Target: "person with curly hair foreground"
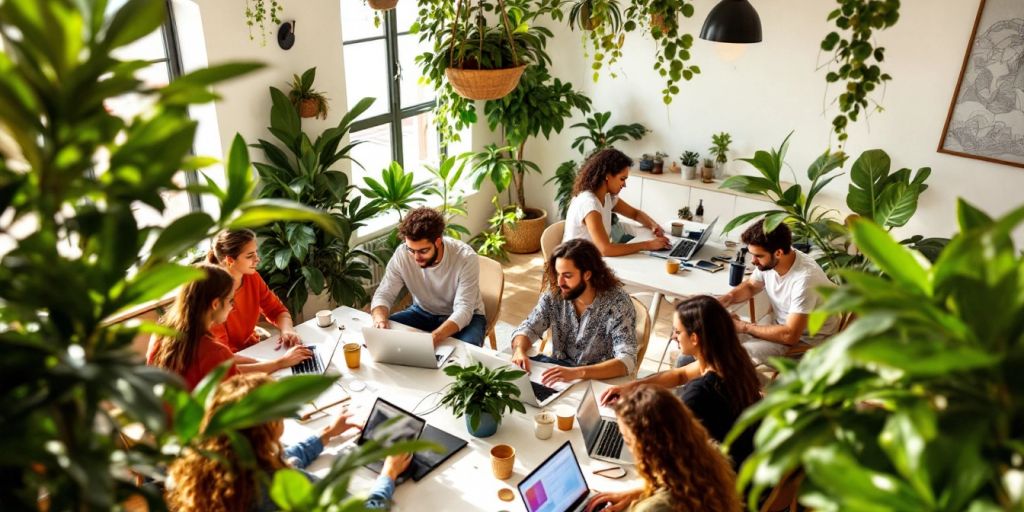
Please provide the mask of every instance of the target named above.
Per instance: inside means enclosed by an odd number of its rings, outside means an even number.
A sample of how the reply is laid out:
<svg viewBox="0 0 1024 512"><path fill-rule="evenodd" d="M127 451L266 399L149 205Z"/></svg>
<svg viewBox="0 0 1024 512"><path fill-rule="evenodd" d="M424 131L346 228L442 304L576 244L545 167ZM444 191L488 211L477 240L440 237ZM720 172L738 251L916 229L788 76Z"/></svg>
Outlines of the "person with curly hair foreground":
<svg viewBox="0 0 1024 512"><path fill-rule="evenodd" d="M169 469L167 504L170 510L211 512L264 511L279 510L270 498L268 485L276 470L292 467L300 469L305 468L317 458L331 438L359 425L350 422L350 415L343 413L317 435L312 436L296 445L284 447L279 440L284 428L281 419L238 431L250 444L257 467L248 467L240 463L239 457L227 436L220 436L205 440L197 450L191 450L172 464ZM239 400L260 386L273 380L264 374L253 373L235 376L222 382L213 394L205 415L204 424L222 407ZM411 454L388 457L381 472L365 503L367 509L389 510L397 476L409 466ZM303 473L312 481L317 480L314 475Z"/></svg>
<svg viewBox="0 0 1024 512"><path fill-rule="evenodd" d="M643 488L621 492L602 492L593 497L586 508L587 512L598 510L613 512L627 510L631 512L690 512L704 510L720 512L740 512L741 506L740 497L735 488L735 476L725 458L711 445L707 431L696 420L680 400L670 390L646 384L637 386L622 395L614 407L621 433L636 462L637 471L644 481Z"/></svg>

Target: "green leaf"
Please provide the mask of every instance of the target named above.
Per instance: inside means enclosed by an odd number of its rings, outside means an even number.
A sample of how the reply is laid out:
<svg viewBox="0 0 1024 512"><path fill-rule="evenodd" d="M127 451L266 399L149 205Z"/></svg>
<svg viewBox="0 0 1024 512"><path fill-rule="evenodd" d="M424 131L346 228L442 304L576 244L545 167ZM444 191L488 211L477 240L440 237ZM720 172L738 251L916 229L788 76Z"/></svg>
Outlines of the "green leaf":
<svg viewBox="0 0 1024 512"><path fill-rule="evenodd" d="M313 485L304 473L295 469L282 469L275 471L270 491L270 496L276 504L286 511L297 510L309 510L313 496Z"/></svg>
<svg viewBox="0 0 1024 512"><path fill-rule="evenodd" d="M891 163L889 157L883 150L867 150L855 161L851 170L851 179L847 199L847 204L853 212L870 219L876 219L875 213L883 185L888 177Z"/></svg>
<svg viewBox="0 0 1024 512"><path fill-rule="evenodd" d="M228 223L228 229L259 227L273 222L282 221L314 222L323 230L336 236L340 236L341 232L337 224L332 217L319 210L305 206L291 201L275 199L260 199L245 202L235 216Z"/></svg>
<svg viewBox="0 0 1024 512"><path fill-rule="evenodd" d="M892 475L874 470L861 464L846 446L836 445L809 449L803 459L805 468L809 479L834 499L841 510L875 511L879 512L897 510L928 510L927 503L919 498L916 493L901 480Z"/></svg>
<svg viewBox="0 0 1024 512"><path fill-rule="evenodd" d="M116 13L108 26L102 42L106 49L111 50L122 47L139 39L157 30L165 20L166 14L166 8L164 4L150 0L128 0Z"/></svg>
<svg viewBox="0 0 1024 512"><path fill-rule="evenodd" d="M227 185L224 199L221 204L221 220L229 218L252 190L252 177L248 152L245 142L240 134L236 134L229 151L229 157L226 165Z"/></svg>
<svg viewBox="0 0 1024 512"><path fill-rule="evenodd" d="M888 419L879 437L879 444L885 451L901 476L907 480L918 495L932 507L936 501L932 491L928 464L925 458L925 449L937 434L937 421L935 411L921 402L915 403L902 403Z"/></svg>
<svg viewBox="0 0 1024 512"><path fill-rule="evenodd" d="M853 222L852 231L854 241L862 252L884 272L897 282L928 297L931 293L931 284L927 270L918 259L907 249L899 244L884 230L873 223L862 219Z"/></svg>
<svg viewBox="0 0 1024 512"><path fill-rule="evenodd" d="M189 266L164 263L141 270L131 279L127 283L124 289L117 298L118 310L152 300L161 298L168 293L183 284L204 277L203 272L199 269Z"/></svg>
<svg viewBox="0 0 1024 512"><path fill-rule="evenodd" d="M176 219L161 232L150 252L150 261L175 256L197 244L215 225L215 221L207 214L203 212L192 212Z"/></svg>
<svg viewBox="0 0 1024 512"><path fill-rule="evenodd" d="M295 414L304 403L314 399L334 383L336 378L317 375L297 375L261 385L237 401L223 406L215 412L204 429L204 435L214 435L229 430L239 430Z"/></svg>

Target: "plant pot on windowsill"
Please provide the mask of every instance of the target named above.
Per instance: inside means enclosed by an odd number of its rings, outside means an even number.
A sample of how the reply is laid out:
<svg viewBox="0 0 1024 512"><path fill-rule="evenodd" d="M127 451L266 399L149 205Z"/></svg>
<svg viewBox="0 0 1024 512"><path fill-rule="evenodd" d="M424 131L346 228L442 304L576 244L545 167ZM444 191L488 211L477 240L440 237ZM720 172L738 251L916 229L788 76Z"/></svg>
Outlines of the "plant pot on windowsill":
<svg viewBox="0 0 1024 512"><path fill-rule="evenodd" d="M505 249L509 252L519 254L533 253L540 250L540 240L546 225L547 212L543 209L527 207L523 209L524 218L512 224L502 224L502 234L506 239Z"/></svg>
<svg viewBox="0 0 1024 512"><path fill-rule="evenodd" d="M456 92L462 97L473 100L490 100L499 99L507 95L517 87L526 65L525 64L511 68L491 69L474 69L450 67L444 70L449 83Z"/></svg>
<svg viewBox="0 0 1024 512"><path fill-rule="evenodd" d="M375 10L389 10L395 8L399 0L367 0L368 5Z"/></svg>

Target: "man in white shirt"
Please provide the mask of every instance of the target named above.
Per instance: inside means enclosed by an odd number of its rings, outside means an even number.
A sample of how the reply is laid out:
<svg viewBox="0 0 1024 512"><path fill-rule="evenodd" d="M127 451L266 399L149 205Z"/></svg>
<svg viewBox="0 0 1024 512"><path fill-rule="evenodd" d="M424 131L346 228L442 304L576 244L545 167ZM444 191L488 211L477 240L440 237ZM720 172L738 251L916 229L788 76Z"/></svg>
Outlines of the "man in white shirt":
<svg viewBox="0 0 1024 512"><path fill-rule="evenodd" d="M807 331L809 314L821 304L823 299L817 291L818 287L835 287L833 283L813 258L791 247L792 235L787 225L781 224L770 233L763 233L762 221L751 225L742 235L742 241L747 245L756 269L749 278L718 299L726 306L746 301L761 290L765 291L773 309L772 322L766 326L735 319L736 327L744 346L756 364L767 362L768 358L785 355L794 345L803 344L814 346L837 331L839 320L836 316L830 317L813 337Z"/></svg>
<svg viewBox="0 0 1024 512"><path fill-rule="evenodd" d="M389 261L385 274L371 301L371 313L375 328L389 328L391 320L425 331L431 332L435 346L449 336L482 347L486 326L483 304L479 287L479 266L477 253L467 244L444 236L445 224L443 216L432 208L421 207L410 211L399 227L399 235L404 241ZM413 297L413 304L405 310L389 315L392 306L404 285Z"/></svg>

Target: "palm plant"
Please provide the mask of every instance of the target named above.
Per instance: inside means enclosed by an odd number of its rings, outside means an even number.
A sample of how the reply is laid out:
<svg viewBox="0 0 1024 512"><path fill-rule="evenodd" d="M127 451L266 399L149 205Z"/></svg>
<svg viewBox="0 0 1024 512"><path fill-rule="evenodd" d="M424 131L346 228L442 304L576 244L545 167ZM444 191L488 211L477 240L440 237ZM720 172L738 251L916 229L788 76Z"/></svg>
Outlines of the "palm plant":
<svg viewBox="0 0 1024 512"><path fill-rule="evenodd" d="M337 126L326 130L313 141L302 131L298 113L283 92L271 87L272 108L270 132L281 145L262 139L254 147L261 148L268 162L255 164L263 185L259 193L261 198L284 198L329 212L335 228L329 231L307 222L278 221L257 230L262 239L259 249L261 261L259 269L270 287L279 296L294 315L299 315L310 293L319 294L326 290L335 303L353 306L363 305L368 299L363 283L372 276L367 261L376 259L376 255L353 247L351 241L353 233L379 211L378 205L371 202L363 204L361 197L349 197L355 189L344 172L333 168L339 162L349 158L350 151L358 142L340 146L350 130L352 121L372 105L373 98L363 98L342 118Z"/></svg>
<svg viewBox="0 0 1024 512"><path fill-rule="evenodd" d="M729 438L759 421L755 450L739 473L739 486L753 485L749 497L752 507L764 489L795 470L806 473L799 500L814 509L854 511L892 510L897 511L1021 510L1024 505L1019 478L1024 419L1024 383L1019 374L1024 355L1024 258L1010 236L1024 221L1024 206L996 220L961 200L958 205L959 231L933 263L897 241L883 227L866 218L852 222L852 238L882 275L858 269L843 270L845 285L825 292L827 302L811 316L812 329L820 327L829 313L854 312L858 319L847 329L797 362L779 360L781 375L764 398L741 417Z"/></svg>
<svg viewBox="0 0 1024 512"><path fill-rule="evenodd" d="M577 137L570 147L578 150L581 155L588 155L604 149L613 147L616 142L631 140L638 140L651 131L639 123L614 125L606 130L605 127L611 116L611 112L595 112L583 122L571 125L572 128L581 128L588 130L586 134ZM585 148L588 144L592 147L588 153Z"/></svg>
<svg viewBox="0 0 1024 512"><path fill-rule="evenodd" d="M731 143L732 143L731 135L725 131L717 134L712 134L712 145L707 152L715 157L715 161L719 164L725 164L728 160L727 154Z"/></svg>
<svg viewBox="0 0 1024 512"><path fill-rule="evenodd" d="M465 226L452 222L455 217L464 217L468 215L465 205L465 201L460 188L464 170L471 153L465 153L457 156L445 156L438 166L425 165L434 178L432 182L428 183L424 191L428 195L435 195L441 200L441 204L438 208L445 218L446 222L446 235L457 239L470 235L469 231Z"/></svg>

